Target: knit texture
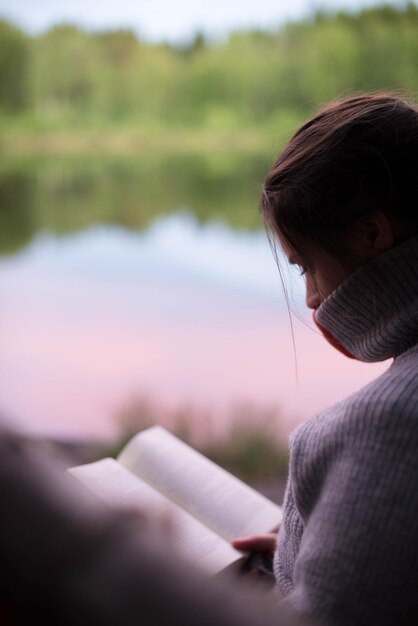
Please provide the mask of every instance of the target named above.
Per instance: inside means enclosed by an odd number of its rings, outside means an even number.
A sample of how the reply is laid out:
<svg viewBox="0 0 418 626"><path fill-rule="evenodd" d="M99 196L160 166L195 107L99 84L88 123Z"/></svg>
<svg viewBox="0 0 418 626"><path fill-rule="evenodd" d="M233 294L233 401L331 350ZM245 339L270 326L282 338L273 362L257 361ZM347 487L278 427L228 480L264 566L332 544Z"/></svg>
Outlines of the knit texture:
<svg viewBox="0 0 418 626"><path fill-rule="evenodd" d="M367 362L381 361L400 354L418 342L418 240L413 238L377 257L353 273L333 292L324 301L315 313L315 321L339 344L350 354L360 360Z"/></svg>
<svg viewBox="0 0 418 626"><path fill-rule="evenodd" d="M320 323L346 350L365 361L382 360L391 356L396 357L387 372L355 394L312 418L296 429L291 435L289 476L284 503L284 520L278 536L274 565L278 586L292 605L330 624L345 626L418 624L418 241L411 240L381 255L355 272L322 303L317 312Z"/></svg>

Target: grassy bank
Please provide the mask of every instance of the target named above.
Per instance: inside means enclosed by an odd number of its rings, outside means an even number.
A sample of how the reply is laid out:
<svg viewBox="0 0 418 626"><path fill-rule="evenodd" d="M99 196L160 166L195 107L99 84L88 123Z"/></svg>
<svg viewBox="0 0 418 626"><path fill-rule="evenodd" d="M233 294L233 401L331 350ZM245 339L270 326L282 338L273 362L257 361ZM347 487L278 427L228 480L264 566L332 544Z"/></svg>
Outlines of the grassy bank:
<svg viewBox="0 0 418 626"><path fill-rule="evenodd" d="M182 155L193 154L205 155L214 153L225 154L269 154L277 151L294 131L303 119L299 114L290 112L281 115L265 124L258 126L250 126L243 124L229 128L216 125L203 126L173 126L132 120L123 124L112 124L105 121L93 123L71 123L71 120L61 120L61 124L39 123L34 119L4 118L0 120L0 149L4 155L51 155L64 156L87 155L131 156L145 153Z"/></svg>
<svg viewBox="0 0 418 626"><path fill-rule="evenodd" d="M100 155L119 156L149 153L192 154L225 153L241 153L250 154L266 152L271 150L269 139L258 131L246 131L241 133L201 130L170 129L159 132L140 130L125 131L121 130L97 131L70 131L18 133L11 131L1 133L0 146L3 154L18 155L52 155L63 156L86 155Z"/></svg>

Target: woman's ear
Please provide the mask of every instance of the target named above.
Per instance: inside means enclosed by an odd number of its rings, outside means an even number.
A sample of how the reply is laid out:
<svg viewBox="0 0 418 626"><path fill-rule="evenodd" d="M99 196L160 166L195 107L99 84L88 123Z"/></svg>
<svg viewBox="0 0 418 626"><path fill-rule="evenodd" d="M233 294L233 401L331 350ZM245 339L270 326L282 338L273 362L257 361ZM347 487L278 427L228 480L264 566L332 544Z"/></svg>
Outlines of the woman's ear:
<svg viewBox="0 0 418 626"><path fill-rule="evenodd" d="M395 234L395 227L392 221L387 214L380 210L376 210L361 218L353 224L353 230L350 237L358 254L364 258L371 258L393 247L396 239Z"/></svg>

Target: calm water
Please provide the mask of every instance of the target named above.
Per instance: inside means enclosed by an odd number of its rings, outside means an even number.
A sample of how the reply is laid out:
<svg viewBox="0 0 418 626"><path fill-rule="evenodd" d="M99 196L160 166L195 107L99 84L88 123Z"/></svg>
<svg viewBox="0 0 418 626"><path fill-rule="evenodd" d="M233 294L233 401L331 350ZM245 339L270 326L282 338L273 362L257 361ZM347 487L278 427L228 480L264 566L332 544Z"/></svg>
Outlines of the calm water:
<svg viewBox="0 0 418 626"><path fill-rule="evenodd" d="M0 289L1 302L0 365L0 409L3 416L27 430L63 436L108 437L117 431L119 414L150 399L169 415L177 407L188 407L193 414L219 425L245 407L254 416L274 409L279 415L278 429L284 438L293 426L313 412L353 391L383 368L352 363L331 349L307 323L294 318L298 376L295 370L293 343L279 275L258 218L257 195L265 166L258 158L220 163L204 158L167 163L111 162L76 163L51 160L10 164L0 169L1 230ZM297 276L287 276L298 311L303 312L303 284Z"/></svg>

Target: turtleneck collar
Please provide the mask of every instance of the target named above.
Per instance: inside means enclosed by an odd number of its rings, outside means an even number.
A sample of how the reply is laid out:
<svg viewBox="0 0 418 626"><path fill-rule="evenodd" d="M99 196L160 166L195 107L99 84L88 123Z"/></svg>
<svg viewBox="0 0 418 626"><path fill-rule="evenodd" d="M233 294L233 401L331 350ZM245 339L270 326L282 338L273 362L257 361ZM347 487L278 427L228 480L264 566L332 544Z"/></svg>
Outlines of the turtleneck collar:
<svg viewBox="0 0 418 626"><path fill-rule="evenodd" d="M366 362L375 362L398 356L418 342L418 239L414 237L383 253L356 270L324 300L314 314L314 319L320 329L331 344L348 356Z"/></svg>

